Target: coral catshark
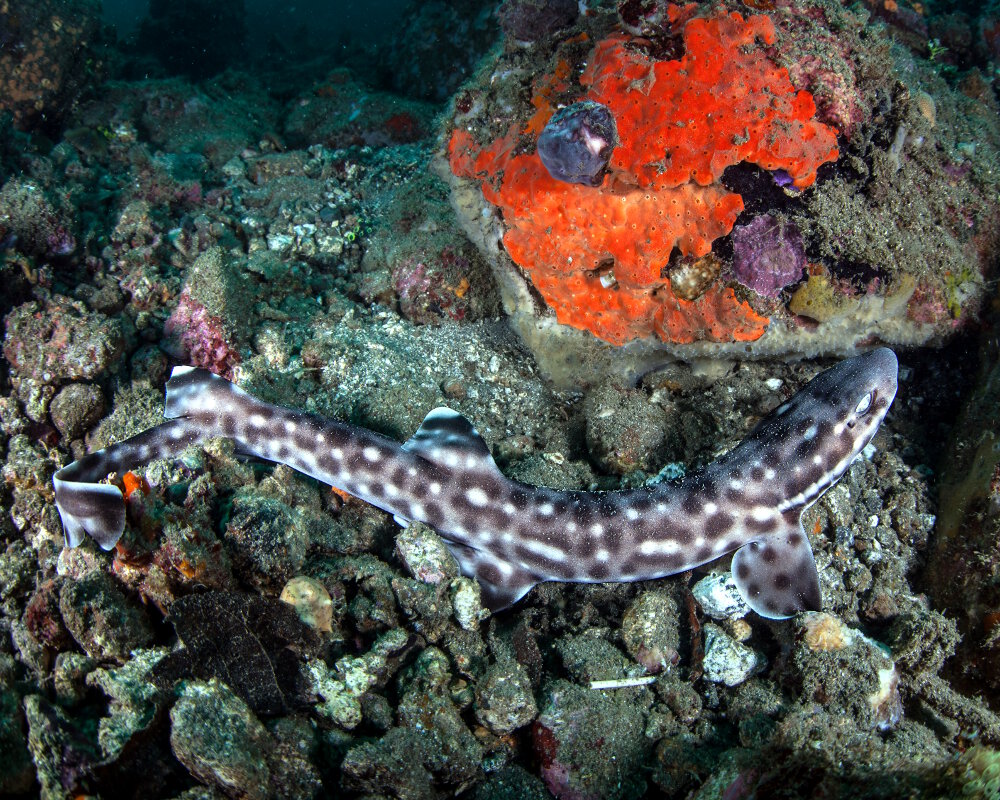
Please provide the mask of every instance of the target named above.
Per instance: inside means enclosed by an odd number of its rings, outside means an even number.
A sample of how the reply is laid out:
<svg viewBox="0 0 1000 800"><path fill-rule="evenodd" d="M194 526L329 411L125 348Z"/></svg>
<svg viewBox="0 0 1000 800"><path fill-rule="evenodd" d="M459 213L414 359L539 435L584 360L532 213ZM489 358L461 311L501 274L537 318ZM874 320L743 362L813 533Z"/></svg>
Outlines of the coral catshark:
<svg viewBox="0 0 1000 800"><path fill-rule="evenodd" d="M104 549L112 549L125 528L123 493L115 485L98 482L110 474L178 453L185 447L215 436L233 438L240 453L282 463L392 513L401 525L420 520L440 532L466 574L477 577L492 608L513 604L540 581L604 582L652 579L683 571L736 551L731 564L736 586L749 605L762 616L780 619L801 610L819 610L822 601L812 550L799 520L803 511L839 480L878 429L896 393L897 361L893 352L883 347L841 362L822 373L764 419L735 449L678 482L607 492L565 491L527 485L503 476L484 441L465 418L446 407L432 410L412 437L402 445L371 431L266 403L201 368L177 367L166 385L165 423L69 464L54 475L55 497L69 547L78 546L86 532Z"/></svg>

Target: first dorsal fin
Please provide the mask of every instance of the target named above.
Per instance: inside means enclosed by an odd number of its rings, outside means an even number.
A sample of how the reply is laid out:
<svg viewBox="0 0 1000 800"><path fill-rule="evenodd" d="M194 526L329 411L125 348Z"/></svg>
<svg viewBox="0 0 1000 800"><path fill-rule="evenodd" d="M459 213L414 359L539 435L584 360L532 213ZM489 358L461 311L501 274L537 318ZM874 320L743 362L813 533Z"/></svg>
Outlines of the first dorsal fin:
<svg viewBox="0 0 1000 800"><path fill-rule="evenodd" d="M810 544L797 516L790 513L785 515L785 529L760 540L750 542L739 549L733 557L732 573L738 589L751 608L763 617L781 620L801 611L818 611L821 607L821 596L818 574Z"/></svg>
<svg viewBox="0 0 1000 800"><path fill-rule="evenodd" d="M473 426L464 416L446 407L438 407L429 412L413 436L402 445L404 449L442 466L450 468L462 467L469 469L474 468L499 471L485 442Z"/></svg>

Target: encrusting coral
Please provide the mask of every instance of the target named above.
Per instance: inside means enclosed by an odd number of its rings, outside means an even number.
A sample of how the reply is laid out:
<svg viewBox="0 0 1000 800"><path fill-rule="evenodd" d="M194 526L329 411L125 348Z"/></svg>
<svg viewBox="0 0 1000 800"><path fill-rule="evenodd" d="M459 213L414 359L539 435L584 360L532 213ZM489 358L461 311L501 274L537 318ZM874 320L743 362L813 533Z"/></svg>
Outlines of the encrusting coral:
<svg viewBox="0 0 1000 800"><path fill-rule="evenodd" d="M668 342L751 341L760 337L769 323L727 287L714 284L695 300L684 300L672 292L665 268L675 247L683 257L708 255L715 240L729 233L743 208L743 199L720 184L724 169L745 160L788 177L797 189L813 184L819 165L837 159L836 131L814 119L815 104L809 92L795 90L785 69L775 65L761 46L775 43L775 28L767 16L717 12L705 17L694 16L695 6L668 6L673 33L683 39L683 56L660 61L644 52L640 40L619 33L595 44L579 81L587 99L609 108L617 124L620 142L611 155L609 176L597 188L553 180L535 152L524 152L523 136L538 130L537 113L524 127L515 123L505 135L482 147L468 130L455 129L449 147L451 169L456 175L481 180L484 198L502 211L505 227L504 246L563 324L587 330L615 345L654 335ZM550 89L556 77L535 82L541 93ZM533 99L534 107L544 111L549 98Z"/></svg>

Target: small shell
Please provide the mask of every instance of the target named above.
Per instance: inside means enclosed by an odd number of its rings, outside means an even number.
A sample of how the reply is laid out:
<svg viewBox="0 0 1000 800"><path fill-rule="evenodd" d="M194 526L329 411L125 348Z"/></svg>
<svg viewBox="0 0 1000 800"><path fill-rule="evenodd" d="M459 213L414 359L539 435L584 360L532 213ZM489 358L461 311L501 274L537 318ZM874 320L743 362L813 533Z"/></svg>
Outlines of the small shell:
<svg viewBox="0 0 1000 800"><path fill-rule="evenodd" d="M298 576L287 582L280 595L280 600L294 607L299 618L308 625L321 632L331 632L333 616L332 600L328 591L320 581L307 576Z"/></svg>
<svg viewBox="0 0 1000 800"><path fill-rule="evenodd" d="M607 172L612 151L618 144L617 125L611 112L607 107L592 101L581 101L562 108L553 115L539 136L537 142L537 154L551 177L560 181L594 187L600 186Z"/></svg>
<svg viewBox="0 0 1000 800"><path fill-rule="evenodd" d="M721 263L715 255L711 254L695 259L683 258L669 272L670 288L674 295L685 300L692 301L701 296L717 278L721 270Z"/></svg>
<svg viewBox="0 0 1000 800"><path fill-rule="evenodd" d="M918 91L914 96L914 102L918 111L927 121L932 129L936 124L936 104L933 97L925 91Z"/></svg>

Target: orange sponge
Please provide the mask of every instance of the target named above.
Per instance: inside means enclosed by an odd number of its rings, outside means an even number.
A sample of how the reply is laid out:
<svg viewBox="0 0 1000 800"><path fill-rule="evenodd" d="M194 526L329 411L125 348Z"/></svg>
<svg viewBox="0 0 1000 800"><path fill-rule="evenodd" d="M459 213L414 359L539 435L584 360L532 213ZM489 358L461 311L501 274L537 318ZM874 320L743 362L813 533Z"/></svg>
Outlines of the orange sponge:
<svg viewBox="0 0 1000 800"><path fill-rule="evenodd" d="M641 186L677 186L690 180L706 186L719 180L725 168L746 160L769 170L785 169L799 189L813 184L818 166L839 157L835 131L814 119L815 104L810 93L793 89L787 70L774 64L762 49L754 46L756 39L772 45L776 35L769 17L719 13L709 18L693 18L683 26L684 56L676 61L655 61L629 45L628 36L614 36L597 43L580 83L590 87L587 98L606 105L614 115L622 141L611 159L614 166L634 176Z"/></svg>
<svg viewBox="0 0 1000 800"><path fill-rule="evenodd" d="M519 264L533 270L536 265L560 274L597 270L611 260L614 282L633 288L663 284L661 272L675 245L686 255L702 256L709 252L714 239L729 232L744 205L740 196L721 187L690 184L662 189L632 187L611 178L597 191L582 184L570 184L551 178L536 154L516 156L507 164L501 191L484 184L484 197L502 209L508 229L503 240L510 256Z"/></svg>

